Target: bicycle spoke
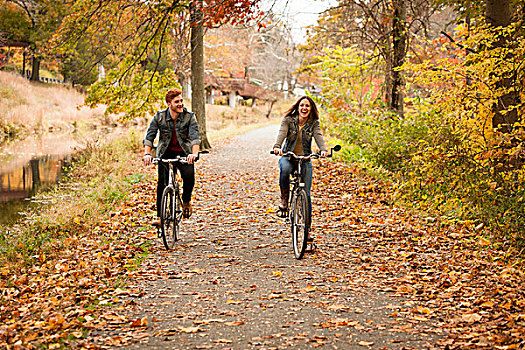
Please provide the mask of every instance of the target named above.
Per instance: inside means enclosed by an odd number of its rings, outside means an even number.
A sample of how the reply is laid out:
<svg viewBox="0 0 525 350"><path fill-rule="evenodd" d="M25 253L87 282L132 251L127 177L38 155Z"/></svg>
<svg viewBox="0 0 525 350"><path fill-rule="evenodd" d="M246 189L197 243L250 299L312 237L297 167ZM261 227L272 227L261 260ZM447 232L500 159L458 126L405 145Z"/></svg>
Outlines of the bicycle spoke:
<svg viewBox="0 0 525 350"><path fill-rule="evenodd" d="M308 204L306 192L302 189L300 189L295 196L291 215L292 241L295 256L298 260L302 258L306 249L309 228L308 223L309 217Z"/></svg>
<svg viewBox="0 0 525 350"><path fill-rule="evenodd" d="M163 193L162 199L161 214L161 235L164 246L169 250L172 249L176 240L176 234L174 230L175 216L175 212L174 191L172 187L166 187Z"/></svg>

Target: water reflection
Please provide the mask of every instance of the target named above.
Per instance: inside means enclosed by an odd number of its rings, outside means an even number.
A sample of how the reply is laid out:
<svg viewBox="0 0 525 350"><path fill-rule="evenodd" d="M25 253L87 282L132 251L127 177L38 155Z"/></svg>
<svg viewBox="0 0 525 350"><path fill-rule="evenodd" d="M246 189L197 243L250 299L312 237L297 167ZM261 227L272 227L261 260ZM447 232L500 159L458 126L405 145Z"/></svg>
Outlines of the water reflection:
<svg viewBox="0 0 525 350"><path fill-rule="evenodd" d="M6 202L13 199L21 199L31 197L39 190L50 184L58 183L61 178L63 159L69 160L70 157L54 156L45 156L43 157L36 157L30 160L25 166L9 171L0 173L0 202Z"/></svg>
<svg viewBox="0 0 525 350"><path fill-rule="evenodd" d="M9 224L15 221L19 217L19 213L30 203L26 199L31 198L37 193L59 182L62 177L64 165L69 162L72 154L84 148L89 143L94 143L103 137L99 136L104 134L104 139L122 133L123 130L111 128L108 130L99 130L88 133L88 136L80 133L65 133L61 134L53 133L38 135L33 135L22 140L16 140L0 146L0 225Z"/></svg>
<svg viewBox="0 0 525 350"><path fill-rule="evenodd" d="M70 161L71 155L62 156L64 155L48 155L41 157L36 157L30 160L25 166L6 171L0 171L0 224L7 224L16 220L19 215L19 210L24 207L24 203L19 202L25 199L30 198L40 191L47 189L60 181L62 177L64 164Z"/></svg>

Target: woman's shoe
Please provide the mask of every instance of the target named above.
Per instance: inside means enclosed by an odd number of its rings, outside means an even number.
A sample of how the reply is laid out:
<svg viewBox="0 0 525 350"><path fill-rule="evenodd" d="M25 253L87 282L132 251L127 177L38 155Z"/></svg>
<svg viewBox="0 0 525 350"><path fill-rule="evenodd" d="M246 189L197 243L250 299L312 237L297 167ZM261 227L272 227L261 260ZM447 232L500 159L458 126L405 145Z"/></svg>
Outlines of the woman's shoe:
<svg viewBox="0 0 525 350"><path fill-rule="evenodd" d="M290 188L282 188L281 186L281 202L279 206L279 212L280 210L279 216L281 217L285 217L287 216L288 208L288 204Z"/></svg>

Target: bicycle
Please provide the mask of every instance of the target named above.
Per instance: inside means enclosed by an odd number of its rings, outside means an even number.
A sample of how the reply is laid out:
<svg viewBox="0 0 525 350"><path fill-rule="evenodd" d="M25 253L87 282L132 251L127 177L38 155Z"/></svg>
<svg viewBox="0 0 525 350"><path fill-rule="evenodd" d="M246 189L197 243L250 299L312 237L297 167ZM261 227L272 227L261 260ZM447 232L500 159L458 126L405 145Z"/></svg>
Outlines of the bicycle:
<svg viewBox="0 0 525 350"><path fill-rule="evenodd" d="M158 229L158 235L162 240L164 245L167 250L173 249L175 242L178 240L180 231L180 226L183 216L181 193L180 193L178 172L174 171L173 164L177 162L187 164L187 158L185 157L178 156L173 159L166 159L156 158L152 159L152 164L167 163L169 167L168 185L166 187L163 192L161 201L160 218L160 229ZM202 151L198 153L195 163L199 158L200 154L209 153L206 151Z"/></svg>
<svg viewBox="0 0 525 350"><path fill-rule="evenodd" d="M303 163L311 159L316 159L320 157L320 153L315 153L308 155L299 156L291 152L287 152L281 155L297 160L297 165L291 175L290 183L291 189L291 195L289 196L287 213L285 212L282 216L287 218L290 225L292 236L292 244L296 260L302 259L307 249L309 238L309 234L311 223L311 214L309 208L307 193L305 188L305 184L301 176ZM340 144L332 147L327 157L332 157L334 151L338 152L341 148ZM311 241L311 250L315 250L316 246ZM275 154L272 150L270 153Z"/></svg>

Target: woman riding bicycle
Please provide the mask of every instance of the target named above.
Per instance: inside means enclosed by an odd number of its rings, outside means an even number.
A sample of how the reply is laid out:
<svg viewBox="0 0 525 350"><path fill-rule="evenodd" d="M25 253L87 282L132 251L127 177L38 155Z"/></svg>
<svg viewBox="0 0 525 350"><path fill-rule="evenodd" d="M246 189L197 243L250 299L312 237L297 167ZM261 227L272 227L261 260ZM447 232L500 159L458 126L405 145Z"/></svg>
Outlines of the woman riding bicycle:
<svg viewBox="0 0 525 350"><path fill-rule="evenodd" d="M157 112L153 118L147 131L144 142L145 150L144 161L146 165L150 164L152 159L151 154L154 140L159 133L159 142L156 153L157 158L168 159L176 158L178 156L187 157L187 164L179 163L173 164L179 171L183 180L183 192L182 196L183 206L183 216L186 218L190 217L192 212L191 201L192 192L195 182L194 162L198 157L201 142L200 138L199 129L194 113L190 112L184 107L183 103L182 90L174 88L168 91L165 97L168 108ZM159 163L158 170L157 199L157 216L160 217L161 200L164 189L167 185L169 168L166 163ZM160 220L157 220L153 225L159 225Z"/></svg>
<svg viewBox="0 0 525 350"><path fill-rule="evenodd" d="M273 149L274 154L279 155L290 151L298 155L307 155L311 154L312 136L321 152L321 157L326 157L328 153L320 127L318 111L314 101L309 96L303 96L286 112L281 124L277 139ZM280 173L279 183L281 192L281 201L279 207L281 217L285 217L288 209L288 201L290 193L290 176L297 164L297 162L287 157L281 157L279 161ZM312 181L312 175L313 171L311 162L308 161L304 164L302 177L305 184L308 200L309 209L311 213L311 200L310 193Z"/></svg>

